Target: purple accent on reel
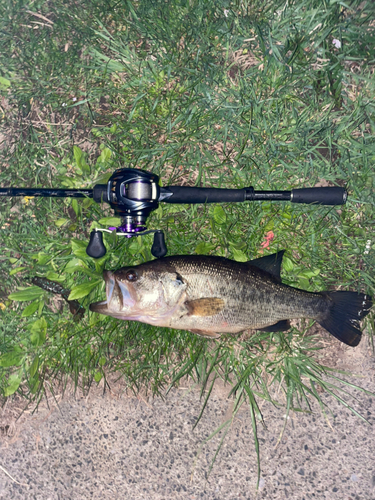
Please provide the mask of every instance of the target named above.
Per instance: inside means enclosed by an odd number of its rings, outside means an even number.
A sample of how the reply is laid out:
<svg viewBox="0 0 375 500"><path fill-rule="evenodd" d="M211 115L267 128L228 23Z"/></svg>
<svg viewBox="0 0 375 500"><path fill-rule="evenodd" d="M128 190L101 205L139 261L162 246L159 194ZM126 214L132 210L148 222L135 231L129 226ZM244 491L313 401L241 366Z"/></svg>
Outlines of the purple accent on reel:
<svg viewBox="0 0 375 500"><path fill-rule="evenodd" d="M138 233L146 230L147 228L146 226L142 225L136 226L138 225L132 224L125 224L125 225L117 227L109 227L109 230L118 232L123 233L125 233L126 238L130 238Z"/></svg>

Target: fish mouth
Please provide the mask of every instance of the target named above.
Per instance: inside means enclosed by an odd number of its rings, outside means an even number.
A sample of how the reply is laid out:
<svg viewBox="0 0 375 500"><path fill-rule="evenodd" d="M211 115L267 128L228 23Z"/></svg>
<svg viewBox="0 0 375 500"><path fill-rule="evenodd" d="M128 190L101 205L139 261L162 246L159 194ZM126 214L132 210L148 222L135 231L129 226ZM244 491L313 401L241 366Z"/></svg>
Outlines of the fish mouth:
<svg viewBox="0 0 375 500"><path fill-rule="evenodd" d="M102 314L108 314L108 312L107 301L100 301L102 302L97 302L90 304L89 309L90 311Z"/></svg>
<svg viewBox="0 0 375 500"><path fill-rule="evenodd" d="M132 296L130 291L127 285L116 280L115 273L105 270L103 273L103 277L106 283L106 300L90 304L89 308L91 311L103 314L112 314L112 312L119 313L123 309L128 309L133 307L136 302Z"/></svg>
<svg viewBox="0 0 375 500"><path fill-rule="evenodd" d="M103 273L103 277L106 283L106 299L107 297L106 303L109 305L112 299L115 286L116 282L114 278L114 274L110 271L105 270Z"/></svg>
<svg viewBox="0 0 375 500"><path fill-rule="evenodd" d="M115 281L113 277L113 272L104 270L103 277L106 283L106 296L107 300L93 303L89 307L90 311L99 313L104 314L108 313L108 304L110 301L113 294L114 287Z"/></svg>

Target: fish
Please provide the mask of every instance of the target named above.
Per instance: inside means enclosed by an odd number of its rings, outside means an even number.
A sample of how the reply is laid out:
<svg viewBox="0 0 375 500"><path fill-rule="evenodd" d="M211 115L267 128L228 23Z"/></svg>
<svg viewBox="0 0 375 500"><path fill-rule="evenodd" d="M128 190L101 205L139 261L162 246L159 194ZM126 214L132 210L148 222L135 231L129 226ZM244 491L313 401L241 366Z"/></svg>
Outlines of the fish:
<svg viewBox="0 0 375 500"><path fill-rule="evenodd" d="M133 266L123 267L114 272L106 270L103 274L106 285L106 300L90 304L91 311L123 320L136 321L156 326L188 331L210 338L218 338L223 334L237 334L246 330L285 331L289 329L291 319L308 318L316 320L323 328L342 342L353 347L358 346L362 335L359 322L370 312L373 302L369 295L352 291L334 291L310 292L283 284L280 275L282 260L285 250L246 262L238 262L220 256L182 255L161 258Z"/></svg>

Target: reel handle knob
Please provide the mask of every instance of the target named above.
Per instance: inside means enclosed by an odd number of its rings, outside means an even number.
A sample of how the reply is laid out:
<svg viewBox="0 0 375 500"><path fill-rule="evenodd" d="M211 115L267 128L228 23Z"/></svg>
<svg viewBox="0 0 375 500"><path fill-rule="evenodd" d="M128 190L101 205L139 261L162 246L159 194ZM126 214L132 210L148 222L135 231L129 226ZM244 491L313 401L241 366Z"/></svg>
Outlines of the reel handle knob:
<svg viewBox="0 0 375 500"><path fill-rule="evenodd" d="M103 257L106 253L106 248L103 242L103 237L102 232L94 230L93 230L90 235L90 240L88 245L86 249L86 252L90 257L95 258L99 258Z"/></svg>
<svg viewBox="0 0 375 500"><path fill-rule="evenodd" d="M154 239L153 244L151 248L151 252L154 257L159 258L164 257L167 253L167 249L164 238L164 234L161 230L157 230L154 234Z"/></svg>

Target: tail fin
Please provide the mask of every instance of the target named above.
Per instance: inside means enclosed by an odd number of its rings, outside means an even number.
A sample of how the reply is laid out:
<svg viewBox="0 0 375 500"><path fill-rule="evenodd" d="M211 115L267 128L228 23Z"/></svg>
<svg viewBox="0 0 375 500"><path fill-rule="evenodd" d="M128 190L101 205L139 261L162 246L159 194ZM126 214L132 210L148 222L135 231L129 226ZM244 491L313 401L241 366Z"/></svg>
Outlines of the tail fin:
<svg viewBox="0 0 375 500"><path fill-rule="evenodd" d="M348 345L354 347L358 345L361 339L362 334L359 323L369 312L372 305L372 298L367 295L354 292L336 291L325 293L331 303L327 315L322 319L318 319L319 324L339 340Z"/></svg>

